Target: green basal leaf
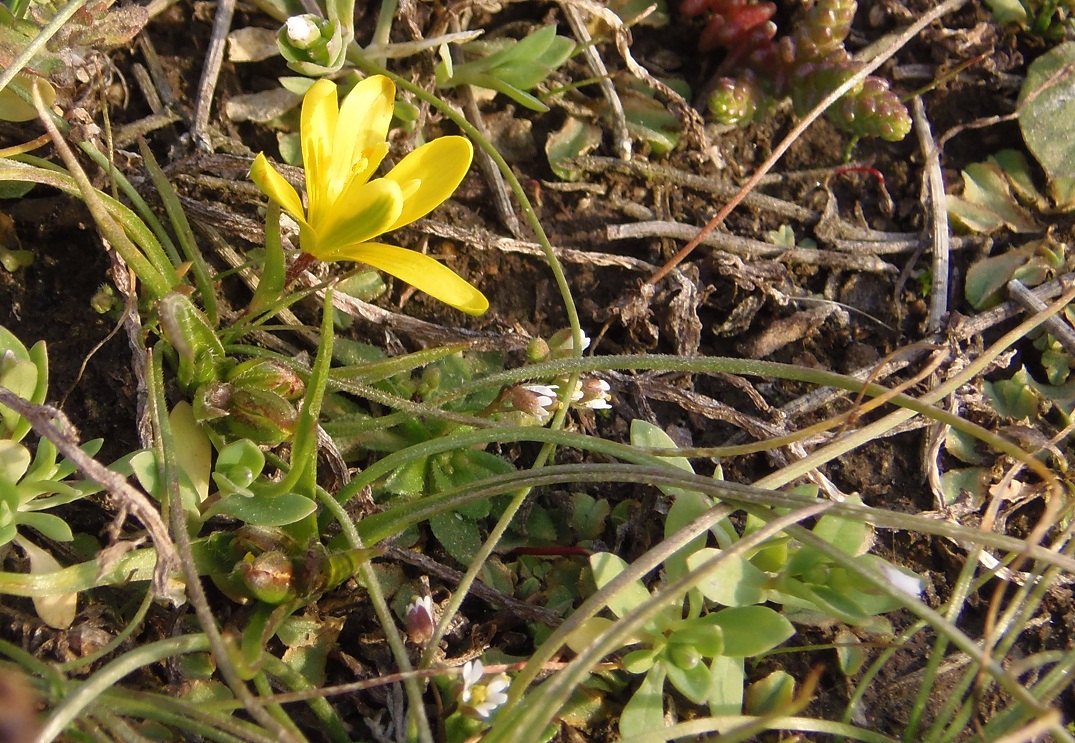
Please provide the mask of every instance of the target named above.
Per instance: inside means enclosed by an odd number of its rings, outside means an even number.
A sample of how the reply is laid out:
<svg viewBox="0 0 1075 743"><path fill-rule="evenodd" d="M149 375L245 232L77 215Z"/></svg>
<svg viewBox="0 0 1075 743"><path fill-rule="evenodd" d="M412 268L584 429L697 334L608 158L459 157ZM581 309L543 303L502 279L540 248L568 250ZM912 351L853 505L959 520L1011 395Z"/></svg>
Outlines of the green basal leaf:
<svg viewBox="0 0 1075 743"><path fill-rule="evenodd" d="M656 664L647 674L642 683L625 706L621 714L619 725L620 736L626 736L641 731L656 731L664 727L663 691L664 683L667 673L664 664Z"/></svg>
<svg viewBox="0 0 1075 743"><path fill-rule="evenodd" d="M741 713L743 703L745 675L743 658L726 655L714 657L710 664L712 683L708 703L711 714L715 716L735 716Z"/></svg>
<svg viewBox="0 0 1075 743"><path fill-rule="evenodd" d="M823 539L847 554L855 556L865 553L869 548L873 540L872 529L864 521L828 515L823 515L812 530L814 535ZM847 498L848 503L861 505L861 499L856 495L852 495Z"/></svg>
<svg viewBox="0 0 1075 743"><path fill-rule="evenodd" d="M578 180L582 176L581 172L570 167L570 161L588 153L600 145L602 133L600 128L573 116L569 116L560 130L549 134L545 148L550 167L559 178L568 181Z"/></svg>
<svg viewBox="0 0 1075 743"><path fill-rule="evenodd" d="M745 558L739 555L734 555L725 558L720 569L698 584L697 587L707 599L723 606L738 607L759 604L767 600L770 578ZM699 550L687 558L686 563L689 570L696 570L704 563L720 554L720 550L709 548Z"/></svg>
<svg viewBox="0 0 1075 743"><path fill-rule="evenodd" d="M1033 420L1037 417L1040 398L1030 382L1030 376L1026 371L1024 367L1010 379L984 383L984 391L998 415L1017 421L1026 419Z"/></svg>
<svg viewBox="0 0 1075 743"><path fill-rule="evenodd" d="M9 439L0 439L0 480L4 480L13 484L18 482L25 474L31 462L31 454L25 447L18 443Z"/></svg>
<svg viewBox="0 0 1075 743"><path fill-rule="evenodd" d="M989 482L989 470L982 467L973 467L948 470L941 475L941 489L944 496L946 505L952 505L958 502L970 505L982 503L986 494L986 489Z"/></svg>
<svg viewBox="0 0 1075 743"><path fill-rule="evenodd" d="M625 670L633 674L640 674L647 673L657 661L661 653L660 649L650 648L645 648L633 651L623 656L622 663Z"/></svg>
<svg viewBox="0 0 1075 743"><path fill-rule="evenodd" d="M434 535L448 554L461 564L468 565L472 562L481 547L482 541L480 532L474 520L456 512L449 512L436 515L429 518L429 526Z"/></svg>
<svg viewBox="0 0 1075 743"><path fill-rule="evenodd" d="M708 616L722 629L724 644L723 655L742 657L751 657L775 648L795 634L794 627L783 615L766 606L747 606L724 609Z"/></svg>
<svg viewBox="0 0 1075 743"><path fill-rule="evenodd" d="M793 703L796 684L794 678L784 671L775 671L764 678L747 686L744 710L747 714L756 715L778 714L789 707Z"/></svg>
<svg viewBox="0 0 1075 743"><path fill-rule="evenodd" d="M634 580L614 595L608 602L608 607L615 615L620 617L624 616L640 604L649 599L650 593L640 580ZM614 554L603 552L591 555L589 560L595 583L598 589L602 588L614 579L628 567L626 562Z"/></svg>
<svg viewBox="0 0 1075 743"><path fill-rule="evenodd" d="M668 681L689 700L696 704L703 704L708 700L713 686L712 672L706 663L700 662L688 668L683 668L673 663L664 664Z"/></svg>
<svg viewBox="0 0 1075 743"><path fill-rule="evenodd" d="M1050 179L1075 178L1075 139L1071 135L1072 123L1075 119L1075 42L1069 41L1047 51L1031 63L1020 93L1018 115L1024 139L1028 147L1040 163Z"/></svg>
<svg viewBox="0 0 1075 743"><path fill-rule="evenodd" d="M207 513L206 517L221 514L230 516L253 526L280 526L296 523L316 511L316 503L309 498L295 493L288 493L272 496L249 496L236 493L222 497Z"/></svg>
<svg viewBox="0 0 1075 743"><path fill-rule="evenodd" d="M66 521L54 515L41 512L23 512L18 515L17 520L18 525L35 529L48 539L59 542L68 542L73 540L73 533Z"/></svg>
<svg viewBox="0 0 1075 743"><path fill-rule="evenodd" d="M571 523L578 540L591 540L599 538L604 532L607 518L610 512L611 507L606 499L596 499L585 493L575 493L572 498Z"/></svg>

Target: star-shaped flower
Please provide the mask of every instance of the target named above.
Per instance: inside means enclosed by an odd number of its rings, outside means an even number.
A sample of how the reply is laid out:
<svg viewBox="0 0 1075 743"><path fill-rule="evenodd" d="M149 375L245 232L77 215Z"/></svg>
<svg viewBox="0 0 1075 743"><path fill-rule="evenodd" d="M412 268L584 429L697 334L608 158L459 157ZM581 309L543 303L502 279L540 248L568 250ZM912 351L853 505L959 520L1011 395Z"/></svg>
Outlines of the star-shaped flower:
<svg viewBox="0 0 1075 743"><path fill-rule="evenodd" d="M336 84L326 79L317 80L304 97L301 115L301 142L309 209L304 209L298 193L261 153L251 167L251 178L260 189L300 224L300 249L320 261L351 261L364 263L391 274L459 310L478 316L489 308L483 294L437 260L415 251L373 241L377 236L420 219L446 200L457 187L469 168L474 150L468 140L457 135L434 139L405 156L386 176L370 180L388 151L386 139L395 97L394 84L387 77L376 75L359 82L339 107Z"/></svg>

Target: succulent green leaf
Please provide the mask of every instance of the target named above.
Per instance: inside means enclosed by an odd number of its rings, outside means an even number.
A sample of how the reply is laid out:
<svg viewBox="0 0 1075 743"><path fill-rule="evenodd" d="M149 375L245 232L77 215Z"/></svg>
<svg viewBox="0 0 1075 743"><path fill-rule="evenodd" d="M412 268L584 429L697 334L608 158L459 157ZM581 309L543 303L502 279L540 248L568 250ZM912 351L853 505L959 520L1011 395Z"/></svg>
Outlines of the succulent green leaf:
<svg viewBox="0 0 1075 743"><path fill-rule="evenodd" d="M316 503L309 498L295 493L286 493L274 496L244 495L237 492L222 498L211 508L207 515L221 514L230 516L252 526L281 526L297 522L308 516L316 510Z"/></svg>
<svg viewBox="0 0 1075 743"><path fill-rule="evenodd" d="M447 512L430 517L429 524L431 530L447 553L461 564L466 565L470 564L480 549L482 542L481 535L475 521L457 512Z"/></svg>
<svg viewBox="0 0 1075 743"><path fill-rule="evenodd" d="M787 709L793 703L795 688L795 679L784 671L775 671L764 678L747 686L745 705L745 713L753 715L760 715L779 714L781 710Z"/></svg>
<svg viewBox="0 0 1075 743"><path fill-rule="evenodd" d="M608 602L608 608L617 616L622 617L640 604L649 599L650 593L639 579L631 582L614 595ZM616 555L605 552L591 555L589 561L597 589L603 588L627 568L627 563Z"/></svg>
<svg viewBox="0 0 1075 743"><path fill-rule="evenodd" d="M627 736L639 731L656 731L664 727L663 688L667 672L664 664L656 664L650 669L642 683L625 706L620 716L619 729L621 736Z"/></svg>
<svg viewBox="0 0 1075 743"><path fill-rule="evenodd" d="M732 555L724 558L721 568L696 585L706 598L723 606L735 607L759 604L767 600L769 577L741 555ZM696 570L704 563L720 554L720 550L709 548L699 549L687 559L688 570Z"/></svg>
<svg viewBox="0 0 1075 743"><path fill-rule="evenodd" d="M791 623L782 615L767 606L748 606L723 609L712 615L713 620L723 631L724 646L723 655L741 657L751 657L775 648L793 635L795 631Z"/></svg>
<svg viewBox="0 0 1075 743"><path fill-rule="evenodd" d="M582 174L570 166L570 161L595 149L601 142L602 133L600 128L573 116L569 116L560 130L550 134L547 140L545 149L551 168L558 177L567 181L578 180Z"/></svg>

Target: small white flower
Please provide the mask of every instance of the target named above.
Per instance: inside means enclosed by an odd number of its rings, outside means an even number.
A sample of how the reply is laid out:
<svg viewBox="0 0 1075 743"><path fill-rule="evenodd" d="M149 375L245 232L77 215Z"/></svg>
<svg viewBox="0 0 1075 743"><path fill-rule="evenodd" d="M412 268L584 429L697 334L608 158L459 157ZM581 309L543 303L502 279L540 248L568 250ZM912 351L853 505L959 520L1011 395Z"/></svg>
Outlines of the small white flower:
<svg viewBox="0 0 1075 743"><path fill-rule="evenodd" d="M459 696L459 701L465 712L476 715L483 719L488 719L497 708L507 702L508 698L506 691L510 684L508 677L504 674L497 674L484 683L480 683L485 670L480 660L467 661L464 666L462 675L464 684Z"/></svg>
<svg viewBox="0 0 1075 743"><path fill-rule="evenodd" d="M289 17L286 23L286 33L289 40L295 46L301 49L306 49L321 38L321 29L309 14Z"/></svg>
<svg viewBox="0 0 1075 743"><path fill-rule="evenodd" d="M565 328L553 334L548 341L548 345L551 358L565 358L573 356L574 346L574 340L572 332L570 328ZM582 337L581 351L585 351L591 345L591 340L583 331Z"/></svg>
<svg viewBox="0 0 1075 743"><path fill-rule="evenodd" d="M609 385L606 381L591 377L581 379L572 396L571 401L573 406L579 408L586 408L594 410L610 409L611 394Z"/></svg>
<svg viewBox="0 0 1075 743"><path fill-rule="evenodd" d="M554 385L527 384L514 387L511 394L511 404L513 409L534 416L540 424L544 424L559 407L557 391L558 387Z"/></svg>

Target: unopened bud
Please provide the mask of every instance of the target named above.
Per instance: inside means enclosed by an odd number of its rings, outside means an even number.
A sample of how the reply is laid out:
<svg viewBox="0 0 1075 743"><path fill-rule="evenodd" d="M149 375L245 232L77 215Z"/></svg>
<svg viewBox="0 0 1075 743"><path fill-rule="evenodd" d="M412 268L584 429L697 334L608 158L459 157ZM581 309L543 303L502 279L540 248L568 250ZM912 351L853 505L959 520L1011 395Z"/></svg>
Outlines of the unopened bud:
<svg viewBox="0 0 1075 743"><path fill-rule="evenodd" d="M542 338L534 338L529 343L526 350L526 354L529 361L533 363L544 361L550 357L550 348L548 343Z"/></svg>
<svg viewBox="0 0 1075 743"><path fill-rule="evenodd" d="M256 389L238 388L233 390L227 409L228 414L224 421L229 431L237 437L248 438L256 443L275 446L292 436L295 432L298 421L298 413L293 405L276 393Z"/></svg>
<svg viewBox="0 0 1075 743"><path fill-rule="evenodd" d="M406 610L405 621L408 635L413 643L423 645L432 638L436 624L433 609L432 598L428 595L416 596Z"/></svg>
<svg viewBox="0 0 1075 743"><path fill-rule="evenodd" d="M558 409L559 405L557 393L558 387L553 385L528 384L515 386L511 391L510 400L513 409L533 416L542 424L548 421L552 414Z"/></svg>
<svg viewBox="0 0 1075 743"><path fill-rule="evenodd" d="M548 338L548 344L551 358L567 358L574 355L574 339L572 331L569 327L558 331ZM590 338L583 332L580 352L586 350L590 344Z"/></svg>
<svg viewBox="0 0 1075 743"><path fill-rule="evenodd" d="M273 392L288 400L295 400L301 397L304 391L304 383L293 370L280 362L272 359L255 359L238 364L227 376L227 380L237 387L253 388Z"/></svg>
<svg viewBox="0 0 1075 743"><path fill-rule="evenodd" d="M290 559L280 551L268 551L256 557L248 555L235 569L240 581L255 599L274 605L282 603L294 594L293 583L293 566Z"/></svg>
<svg viewBox="0 0 1075 743"><path fill-rule="evenodd" d="M323 20L312 14L305 14L291 17L287 20L284 27L289 42L298 49L307 50L315 43L321 40Z"/></svg>

